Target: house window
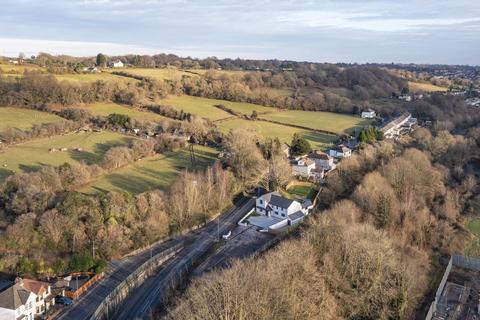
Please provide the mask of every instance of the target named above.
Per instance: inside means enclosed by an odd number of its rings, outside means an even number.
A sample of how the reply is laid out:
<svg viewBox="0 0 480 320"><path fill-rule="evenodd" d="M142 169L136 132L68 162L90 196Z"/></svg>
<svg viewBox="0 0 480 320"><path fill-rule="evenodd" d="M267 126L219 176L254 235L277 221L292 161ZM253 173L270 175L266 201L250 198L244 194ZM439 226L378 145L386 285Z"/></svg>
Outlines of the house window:
<svg viewBox="0 0 480 320"><path fill-rule="evenodd" d="M263 204L263 202L260 198L259 203L259 204Z"/></svg>
<svg viewBox="0 0 480 320"><path fill-rule="evenodd" d="M286 216L283 212L282 215L282 217L285 217Z"/></svg>

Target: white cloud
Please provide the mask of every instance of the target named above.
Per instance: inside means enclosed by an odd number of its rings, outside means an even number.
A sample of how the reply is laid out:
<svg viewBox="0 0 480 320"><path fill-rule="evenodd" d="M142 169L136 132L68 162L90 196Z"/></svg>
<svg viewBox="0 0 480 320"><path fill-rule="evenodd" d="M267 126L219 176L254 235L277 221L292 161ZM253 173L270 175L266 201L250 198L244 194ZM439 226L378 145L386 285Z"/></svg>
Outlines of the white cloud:
<svg viewBox="0 0 480 320"><path fill-rule="evenodd" d="M101 42L66 41L45 40L31 39L22 39L0 38L0 55L15 56L20 52L24 52L28 55L34 55L41 51L55 55L63 54L77 56L88 56L95 55L100 52L110 55L116 55L132 53L139 54L154 54L165 51L160 48L151 48L134 45L113 43Z"/></svg>
<svg viewBox="0 0 480 320"><path fill-rule="evenodd" d="M298 11L278 16L278 21L282 23L288 23L293 25L314 28L318 27L335 28L355 29L371 31L386 32L394 32L405 31L425 27L431 27L448 26L469 23L480 22L480 18L413 18L409 19L405 18L385 18L384 15L370 12L350 12L328 11Z"/></svg>

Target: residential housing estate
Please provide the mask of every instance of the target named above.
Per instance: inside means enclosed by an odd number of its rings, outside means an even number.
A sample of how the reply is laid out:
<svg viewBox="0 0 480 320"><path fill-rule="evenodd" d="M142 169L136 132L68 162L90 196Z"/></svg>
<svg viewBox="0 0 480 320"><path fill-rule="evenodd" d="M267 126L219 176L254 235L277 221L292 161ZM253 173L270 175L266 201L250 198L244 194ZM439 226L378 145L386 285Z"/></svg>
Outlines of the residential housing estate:
<svg viewBox="0 0 480 320"><path fill-rule="evenodd" d="M313 180L313 181L317 182L321 181L324 177L325 172L335 169L334 159L329 155L323 152L315 150L310 153L292 162L292 171L295 176L298 176Z"/></svg>
<svg viewBox="0 0 480 320"><path fill-rule="evenodd" d="M417 123L417 119L412 117L410 113L407 112L395 118L379 129L383 132L385 138L396 139L401 135L411 130L413 126Z"/></svg>

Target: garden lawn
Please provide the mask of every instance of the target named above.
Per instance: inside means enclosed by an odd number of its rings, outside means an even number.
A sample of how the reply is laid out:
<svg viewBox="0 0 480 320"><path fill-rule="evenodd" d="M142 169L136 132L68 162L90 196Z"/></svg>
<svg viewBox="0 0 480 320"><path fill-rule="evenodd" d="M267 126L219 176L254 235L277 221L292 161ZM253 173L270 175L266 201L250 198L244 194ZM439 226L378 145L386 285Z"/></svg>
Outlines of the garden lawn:
<svg viewBox="0 0 480 320"><path fill-rule="evenodd" d="M285 111L272 113L260 116L262 118L287 124L291 124L305 127L318 130L323 130L338 133L345 133L343 132L353 133L358 128L368 125L371 122L356 116L347 115L327 112L315 112L305 111L289 110Z"/></svg>
<svg viewBox="0 0 480 320"><path fill-rule="evenodd" d="M17 172L25 172L38 170L43 165L48 165L59 166L66 162L71 163L78 163L83 161L88 164L97 163L101 161L105 152L110 148L116 146L120 146L128 144L133 138L117 133L104 131L106 132L75 133L47 138L38 139L15 145L9 147L0 151L0 181L6 178L7 176ZM49 152L49 148L69 148L68 151ZM82 148L82 151L75 151L74 148Z"/></svg>
<svg viewBox="0 0 480 320"><path fill-rule="evenodd" d="M190 113L213 121L226 118L233 117L231 114L213 106L217 103L214 101L220 101L223 103L225 102L221 100L213 100L209 99L190 96L186 95L181 96L170 96L165 99L162 99L160 103L164 105L168 105L178 110L182 110L186 113Z"/></svg>
<svg viewBox="0 0 480 320"><path fill-rule="evenodd" d="M154 122L158 122L163 120L167 120L174 121L174 120L168 118L152 112L139 110L133 107L128 107L123 105L112 103L98 103L92 104L84 105L76 107L89 111L91 114L105 117L109 115L114 113L126 115L130 116L133 119L143 122L147 121Z"/></svg>
<svg viewBox="0 0 480 320"><path fill-rule="evenodd" d="M317 191L313 189L311 185L293 185L287 189L287 193L288 193L294 198L296 197L294 196L299 196L304 197L313 201L313 200L316 195Z"/></svg>
<svg viewBox="0 0 480 320"><path fill-rule="evenodd" d="M207 147L195 145L195 149L196 167L191 164L189 149L184 149L180 150L142 159L134 164L105 175L93 182L87 187L83 188L79 191L87 193L93 193L103 191L124 191L136 194L154 189L167 189L181 171L186 169L191 170L202 170L213 163L217 157L218 152L214 149Z"/></svg>
<svg viewBox="0 0 480 320"><path fill-rule="evenodd" d="M263 121L251 121L243 119L235 118L220 122L217 125L222 133L227 134L231 129L242 128L252 130L256 130L258 134L266 138L271 138L273 139L277 137L280 141L289 144L291 143L292 137L295 133L298 133L310 142L312 148L324 150L332 146L337 140L337 136L315 132L282 125Z"/></svg>
<svg viewBox="0 0 480 320"><path fill-rule="evenodd" d="M44 112L23 108L0 107L0 132L8 128L29 129L34 125L44 124L58 122L63 119L59 117L50 113Z"/></svg>

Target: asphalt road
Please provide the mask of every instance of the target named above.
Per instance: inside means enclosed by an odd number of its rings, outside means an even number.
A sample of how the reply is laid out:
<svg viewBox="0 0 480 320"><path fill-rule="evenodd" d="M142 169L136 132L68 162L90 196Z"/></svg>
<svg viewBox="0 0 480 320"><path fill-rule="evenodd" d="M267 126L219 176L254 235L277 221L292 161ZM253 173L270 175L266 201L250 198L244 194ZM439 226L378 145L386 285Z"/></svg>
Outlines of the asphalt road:
<svg viewBox="0 0 480 320"><path fill-rule="evenodd" d="M64 307L62 311L57 315L56 319L75 320L83 320L88 319L95 311L100 304L114 288L115 288L128 276L140 266L149 259L151 254L154 255L159 253L183 241L183 239L175 239L157 244L152 246L152 250L146 250L121 260L110 261L107 270L108 270L103 280L94 285L87 293L75 301L73 305Z"/></svg>
<svg viewBox="0 0 480 320"><path fill-rule="evenodd" d="M217 220L212 221L200 230L185 237L184 242L184 249L160 270L157 274L146 281L143 285L132 292L117 311L110 319L147 319L152 309L153 309L168 296L172 287L179 284L182 279L188 272L196 261L207 252L210 247L217 241L217 235L222 235L233 229L237 226L237 222L249 211L255 206L255 200L251 198L245 198L237 204L237 205L226 212Z"/></svg>

